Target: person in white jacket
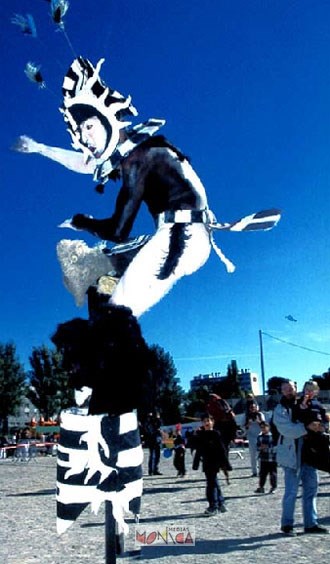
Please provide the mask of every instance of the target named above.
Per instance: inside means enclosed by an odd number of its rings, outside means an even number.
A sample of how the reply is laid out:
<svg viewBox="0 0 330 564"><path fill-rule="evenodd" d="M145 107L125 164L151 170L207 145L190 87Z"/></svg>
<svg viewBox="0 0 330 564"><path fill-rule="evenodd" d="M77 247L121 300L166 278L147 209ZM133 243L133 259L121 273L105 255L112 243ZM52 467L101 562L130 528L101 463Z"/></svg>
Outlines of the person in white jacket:
<svg viewBox="0 0 330 564"><path fill-rule="evenodd" d="M315 468L304 463L301 459L301 454L304 437L307 433L305 425L299 421L295 421L293 416L292 411L297 402L297 390L294 382L287 380L282 383L282 397L274 412L273 420L280 434L277 445L277 463L284 468L285 489L282 504L281 529L284 534L290 536L296 536L294 529L294 515L298 489L301 481L302 489L302 503L304 526L305 533L324 534L329 532L326 528L319 526L316 502L318 490L318 473Z"/></svg>
<svg viewBox="0 0 330 564"><path fill-rule="evenodd" d="M255 402L250 404L248 412L246 418L246 422L245 426L246 430L246 436L248 440L252 474L252 477L256 477L258 474L258 458L257 439L261 431L260 427L260 423L264 422L265 418L264 414L260 411L257 403Z"/></svg>

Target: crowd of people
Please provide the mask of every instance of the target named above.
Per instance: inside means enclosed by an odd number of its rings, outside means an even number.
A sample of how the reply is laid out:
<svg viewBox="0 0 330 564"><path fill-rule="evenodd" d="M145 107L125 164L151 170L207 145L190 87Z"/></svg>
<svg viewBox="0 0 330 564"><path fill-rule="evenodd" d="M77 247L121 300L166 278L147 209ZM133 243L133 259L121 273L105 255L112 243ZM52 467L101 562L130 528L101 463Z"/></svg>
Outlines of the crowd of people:
<svg viewBox="0 0 330 564"><path fill-rule="evenodd" d="M257 402L252 396L247 400L244 422L240 430L244 432L248 442L252 478L258 477L257 494L265 494L267 479L269 479L269 494L275 493L278 485L278 468L282 467L284 478L284 492L282 501L281 532L287 536L297 536L294 527L294 515L299 486L302 486L302 501L304 532L308 534L326 534L330 531L318 523L317 500L319 477L319 470L330 473L329 415L317 398L319 389L317 383L311 380L305 383L301 395L297 394L296 384L288 379L282 382L280 401L269 414L262 412ZM227 401L212 393L205 405L206 409L202 415L200 425L193 432L190 428L183 434L181 424L177 424L173 432L173 465L179 479L186 477L186 449L190 449L192 455L192 471L202 468L205 478L205 495L208 505L205 510L205 516L213 516L227 511L225 496L222 490L219 472L223 474L228 485L229 475L233 468L229 459L230 447L234 442L239 427L236 422L235 414ZM159 414L150 414L149 419L154 423L154 435L159 440L148 438L146 444L149 449L149 475L161 474L159 469L161 445L164 440L164 435Z"/></svg>
<svg viewBox="0 0 330 564"><path fill-rule="evenodd" d="M27 426L26 427L17 429L9 435L0 435L0 459L13 458L13 460L17 460L26 461L38 455L55 455L58 438L58 432L40 433L36 433L34 429Z"/></svg>
<svg viewBox="0 0 330 564"><path fill-rule="evenodd" d="M278 467L283 468L284 488L280 528L283 534L290 537L297 534L294 529L296 504L299 486L302 486L302 503L304 532L308 534L327 534L329 531L318 523L317 500L319 477L318 470L330 473L329 428L329 415L317 397L319 390L317 383L311 380L306 382L300 395L297 391L296 384L288 379L282 382L280 401L270 413L263 412L253 396L247 397L243 424L237 425L235 413L228 402L216 394L210 393L198 427L183 432L182 424L178 423L173 430L170 453L177 478L185 478L187 473L186 451L190 449L193 472L201 469L205 477L205 497L208 504L204 512L205 516L213 516L227 511L227 505L219 474L221 472L228 485L230 473L233 469L230 460L230 446L234 444L239 430L243 432L248 442L248 449L250 458L251 478L258 478L257 494L265 494L267 479L269 479L269 488L268 493L272 494L276 491L278 483ZM141 434L143 445L148 451L147 467L149 476L161 476L161 454L166 438L160 414L157 410L147 415ZM4 436L0 436L0 451L2 459L8 446L29 446L35 440L29 429L23 429L10 438ZM42 438L46 444L56 441L54 437Z"/></svg>

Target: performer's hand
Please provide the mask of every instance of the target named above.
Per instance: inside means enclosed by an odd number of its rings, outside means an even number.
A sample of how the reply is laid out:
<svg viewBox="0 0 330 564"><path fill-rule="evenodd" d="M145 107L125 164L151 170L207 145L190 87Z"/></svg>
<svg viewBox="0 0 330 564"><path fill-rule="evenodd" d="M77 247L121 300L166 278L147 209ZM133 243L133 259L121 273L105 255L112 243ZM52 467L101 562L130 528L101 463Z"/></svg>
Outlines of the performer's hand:
<svg viewBox="0 0 330 564"><path fill-rule="evenodd" d="M69 228L75 230L87 230L94 234L94 232L92 227L95 221L92 216L88 216L83 214L75 214L72 218L64 220L58 227L63 228Z"/></svg>
<svg viewBox="0 0 330 564"><path fill-rule="evenodd" d="M113 234L113 221L111 218L103 219L96 219L89 215L81 214L75 214L70 220L66 220L59 225L59 227L75 229L76 230L83 230L87 231L91 234L100 238L100 239L113 241L114 242L120 242L120 239L116 238Z"/></svg>
<svg viewBox="0 0 330 564"><path fill-rule="evenodd" d="M40 144L35 141L31 138L25 135L23 135L19 137L11 148L16 151L24 153L34 153L39 152L39 150Z"/></svg>
<svg viewBox="0 0 330 564"><path fill-rule="evenodd" d="M91 228L94 221L94 219L90 216L83 214L79 213L74 215L71 220L71 223L74 228L83 230L87 230Z"/></svg>

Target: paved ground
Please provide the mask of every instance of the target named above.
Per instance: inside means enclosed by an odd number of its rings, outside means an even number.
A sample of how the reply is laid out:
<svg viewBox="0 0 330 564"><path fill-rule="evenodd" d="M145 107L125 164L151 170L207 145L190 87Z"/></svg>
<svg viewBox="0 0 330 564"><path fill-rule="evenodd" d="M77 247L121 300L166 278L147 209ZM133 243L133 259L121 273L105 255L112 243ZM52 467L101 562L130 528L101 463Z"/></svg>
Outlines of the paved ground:
<svg viewBox="0 0 330 564"><path fill-rule="evenodd" d="M135 525L129 518L130 531L125 541L126 552L116 560L118 564L128 562L171 564L219 564L253 563L264 564L279 562L300 564L305 563L322 564L330 561L330 535L300 535L295 538L285 538L279 532L279 525L283 487L282 472L279 470L279 489L274 495L258 495L253 492L257 486L257 479L252 477L246 453L243 460L232 455L233 469L230 486L221 480L228 507L227 513L208 518L201 515L206 507L204 475L191 470L191 455L187 452L187 463L188 473L186 479L176 479L172 459L161 458L162 476L145 477L144 486L143 507L140 524L158 527L169 525L195 527L196 544L183 547L172 546L144 547L138 560L133 554ZM102 508L97 516L86 510L68 532L58 538L55 527L55 481L56 459L41 457L29 463L14 463L9 459L0 461L0 564L104 564L104 512ZM320 524L330 527L330 476L322 472L318 502ZM302 531L301 503L298 499L296 520L298 531Z"/></svg>

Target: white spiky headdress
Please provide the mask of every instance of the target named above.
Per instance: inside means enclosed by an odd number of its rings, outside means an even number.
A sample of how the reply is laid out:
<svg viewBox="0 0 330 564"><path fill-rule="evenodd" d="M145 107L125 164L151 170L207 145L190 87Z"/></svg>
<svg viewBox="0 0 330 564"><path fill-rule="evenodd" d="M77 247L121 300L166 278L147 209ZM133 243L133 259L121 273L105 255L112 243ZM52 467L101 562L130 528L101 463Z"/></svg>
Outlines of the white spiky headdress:
<svg viewBox="0 0 330 564"><path fill-rule="evenodd" d="M68 126L68 130L72 138L72 144L75 149L82 150L87 158L93 154L81 143L79 126L82 121L77 119L74 110L76 106L84 106L86 109L86 114L89 118L88 108L95 111L96 115L103 116L104 120L109 124L108 131L108 143L102 157L102 161L106 160L114 151L119 141L120 131L132 123L128 121L121 121L125 115L137 116L138 112L131 103L131 96L126 98L116 91L111 89L104 84L99 75L104 59L100 59L94 69L90 61L79 56L72 64L65 76L62 89L63 89L64 99L61 111Z"/></svg>
<svg viewBox="0 0 330 564"><path fill-rule="evenodd" d="M107 181L112 171L116 169L121 160L137 145L155 133L164 124L166 120L151 119L128 130L126 128L131 125L131 121L123 121L124 116L137 116L138 112L131 102L130 95L126 98L117 91L107 87L98 74L105 59L100 59L95 68L88 59L79 56L71 65L64 79L62 89L64 97L63 104L60 110L63 115L72 139L72 145L74 149L82 151L86 161L94 154L81 142L80 123L93 115L98 116L105 127L107 132L107 142L105 150L96 163L94 179L99 180L103 183ZM119 139L121 129L125 129L126 138L123 142Z"/></svg>

